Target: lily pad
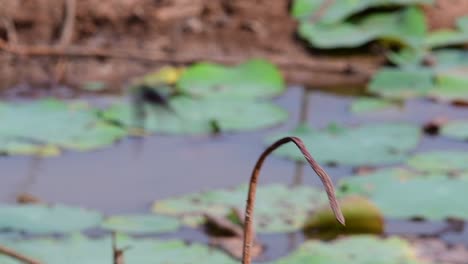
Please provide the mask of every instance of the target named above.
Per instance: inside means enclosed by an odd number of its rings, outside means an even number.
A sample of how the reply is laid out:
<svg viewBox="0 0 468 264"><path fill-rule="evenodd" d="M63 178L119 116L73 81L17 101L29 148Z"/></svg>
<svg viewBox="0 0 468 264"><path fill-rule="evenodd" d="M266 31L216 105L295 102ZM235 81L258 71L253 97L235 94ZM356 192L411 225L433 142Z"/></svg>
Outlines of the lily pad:
<svg viewBox="0 0 468 264"><path fill-rule="evenodd" d="M316 48L328 49L337 48L349 48L358 47L375 40L383 40L392 42L403 46L420 47L423 43L426 32L426 27L424 15L420 9L414 8L408 8L404 10L390 13L378 13L369 15L361 19L357 22L344 22L335 24L313 23L306 21L300 23L298 31L300 36L308 41L310 45Z"/></svg>
<svg viewBox="0 0 468 264"><path fill-rule="evenodd" d="M449 122L442 127L441 132L442 135L451 138L461 140L468 140L468 120L457 120Z"/></svg>
<svg viewBox="0 0 468 264"><path fill-rule="evenodd" d="M105 238L94 240L82 236L76 235L68 239L55 240L51 239L38 239L19 241L13 241L5 245L20 253L33 258L43 263L52 264L93 264L112 263L112 244L110 238ZM129 247L124 252L124 259L127 264L147 264L151 263L158 264L207 263L226 264L238 263L226 255L218 251L212 250L208 247L200 244L193 243L189 245L180 240L168 240L134 239L118 236L117 241L118 248ZM21 264L17 261L5 256L0 256L0 262L3 264Z"/></svg>
<svg viewBox="0 0 468 264"><path fill-rule="evenodd" d="M468 102L468 78L465 76L459 76L448 74L438 74L436 80L436 87L429 91L428 95L440 101L464 101Z"/></svg>
<svg viewBox="0 0 468 264"><path fill-rule="evenodd" d="M427 38L425 43L428 48L438 48L446 46L456 45L460 45L468 43L468 26L467 28L468 21L468 17L461 17L457 22L457 30L449 29L444 29L433 32L430 33Z"/></svg>
<svg viewBox="0 0 468 264"><path fill-rule="evenodd" d="M320 19L320 22L329 24L330 23L336 23L342 21L355 14L366 10L367 9L372 8L394 6L403 6L415 4L429 4L433 2L433 0L361 0L357 1L332 1L323 12ZM306 19L311 17L316 13L317 13L326 0L294 0L291 12L294 17L300 19Z"/></svg>
<svg viewBox="0 0 468 264"><path fill-rule="evenodd" d="M101 214L95 211L61 205L55 205L51 206L43 205L0 205L0 230L7 230L22 231L35 234L56 233L64 233L83 230L100 225L102 218Z"/></svg>
<svg viewBox="0 0 468 264"><path fill-rule="evenodd" d="M112 230L120 232L133 233L159 233L175 231L179 228L181 224L178 219L172 217L157 215L118 215L106 218L102 225L103 228Z"/></svg>
<svg viewBox="0 0 468 264"><path fill-rule="evenodd" d="M255 217L256 231L262 233L289 232L301 229L309 213L321 206L327 204L327 198L324 192L311 187L304 186L289 188L285 186L276 184L260 186L257 191L257 200L255 212ZM201 224L204 219L202 214L208 214L221 217L227 216L232 208L244 210L247 191L247 186L241 186L232 190L218 190L186 195L178 198L168 199L154 202L153 211L157 213L162 214L181 217L183 222L193 225Z"/></svg>
<svg viewBox="0 0 468 264"><path fill-rule="evenodd" d="M364 97L356 99L352 102L351 107L351 112L356 113L364 113L373 112L390 108L395 106L395 104L389 100L377 98Z"/></svg>
<svg viewBox="0 0 468 264"><path fill-rule="evenodd" d="M329 128L319 131L311 129L308 125L304 124L300 126L294 131L287 133L290 136L296 136L302 139L306 146L313 151L314 157L318 162L357 166L364 165L375 165L395 163L403 161L410 150L416 147L419 141L420 133L419 128L414 125L402 123L385 123L380 124L372 124L355 127ZM285 145L273 153L280 156L296 160L303 160L303 155L292 146ZM282 136L276 135L266 140L269 142Z"/></svg>
<svg viewBox="0 0 468 264"><path fill-rule="evenodd" d="M339 235L344 234L382 234L384 231L384 221L382 213L380 211L372 202L365 198L360 196L350 195L351 196L344 197L339 201L343 214L346 220L346 227L337 222L331 209L325 206L314 212L308 219L305 225L304 230L308 237L318 237L324 239L328 239L335 238Z"/></svg>
<svg viewBox="0 0 468 264"><path fill-rule="evenodd" d="M419 260L415 257L416 254L408 242L400 238L394 237L383 239L374 236L366 235L355 236L339 239L329 243L317 241L310 241L303 244L294 252L290 255L275 262L275 264L301 264L305 263L312 264L329 264L336 263L359 264L392 264L396 263L403 264L408 264L427 263Z"/></svg>
<svg viewBox="0 0 468 264"><path fill-rule="evenodd" d="M415 69L405 70L390 68L385 68L378 71L372 78L369 85L368 90L373 93L389 98L402 99L426 95L431 89L434 89L433 76L432 71L425 69Z"/></svg>
<svg viewBox="0 0 468 264"><path fill-rule="evenodd" d="M197 98L251 98L258 98L269 97L280 94L284 91L284 81L280 72L277 67L267 61L258 59L252 60L234 67L228 67L220 65L208 63L198 63L186 69L182 74L177 83L179 91L192 97Z"/></svg>
<svg viewBox="0 0 468 264"><path fill-rule="evenodd" d="M466 173L457 177L441 174L421 174L399 169L384 169L365 176L357 176L344 178L340 182L340 188L343 194L359 194L367 197L376 204L386 217L398 219L419 218L423 218L431 220L442 220L450 218L468 219L468 206L464 198L468 192L468 176Z"/></svg>
<svg viewBox="0 0 468 264"><path fill-rule="evenodd" d="M242 131L251 130L268 127L278 124L286 120L288 115L283 109L271 103L265 102L256 102L251 100L243 99L231 100L233 99L193 99L183 96L173 97L169 102L171 111L164 109L148 105L146 106L147 116L145 123L145 129L151 132L169 134L200 134L213 133L218 129L225 132ZM104 111L102 115L105 119L117 122L131 129L135 124L134 116L132 107L129 103L121 102Z"/></svg>
<svg viewBox="0 0 468 264"><path fill-rule="evenodd" d="M125 132L121 129L106 123L96 117L96 112L85 103L81 102L77 102L67 103L52 99L48 99L25 103L0 103L0 119L2 123L0 127L0 152L8 154L27 154L49 156L59 154L61 149L68 149L85 151L103 147L111 144L125 135Z"/></svg>
<svg viewBox="0 0 468 264"><path fill-rule="evenodd" d="M430 172L441 173L459 172L464 170L468 170L468 152L458 151L433 151L431 152L419 153L412 157L407 161L408 165L418 170Z"/></svg>

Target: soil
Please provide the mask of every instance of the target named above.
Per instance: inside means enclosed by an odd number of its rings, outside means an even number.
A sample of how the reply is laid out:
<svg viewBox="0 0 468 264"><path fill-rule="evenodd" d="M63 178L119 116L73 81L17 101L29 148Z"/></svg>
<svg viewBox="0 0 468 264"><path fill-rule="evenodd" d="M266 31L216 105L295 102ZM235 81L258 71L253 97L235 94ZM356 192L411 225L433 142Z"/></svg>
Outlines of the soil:
<svg viewBox="0 0 468 264"><path fill-rule="evenodd" d="M26 86L39 87L31 94L41 95L51 87L82 87L90 82L103 82L110 91L120 91L131 77L142 74L166 64L185 64L200 60L205 60L226 63L237 63L249 57L265 57L279 65L289 82L319 87L362 85L384 60L379 51L354 55L336 55L325 54L311 49L295 35L296 23L289 14L290 0L236 0L117 0L111 1L85 0L0 0L0 66L0 91L13 86L18 87L7 91L20 94L31 89L20 89ZM427 10L430 19L436 16L444 27L448 22L440 18L438 9L448 10L453 1L445 0L433 8ZM468 3L456 5L457 16L463 10L468 10ZM52 89L59 96L69 95L70 90ZM435 28L440 24L431 23Z"/></svg>

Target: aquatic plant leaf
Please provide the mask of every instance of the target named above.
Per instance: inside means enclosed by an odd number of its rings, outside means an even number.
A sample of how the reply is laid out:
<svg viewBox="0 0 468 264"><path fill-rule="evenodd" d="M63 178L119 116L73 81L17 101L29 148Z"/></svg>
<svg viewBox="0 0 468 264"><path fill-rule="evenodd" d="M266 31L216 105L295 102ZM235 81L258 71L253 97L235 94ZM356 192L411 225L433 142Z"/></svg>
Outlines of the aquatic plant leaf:
<svg viewBox="0 0 468 264"><path fill-rule="evenodd" d="M5 244L16 251L48 264L93 264L112 263L112 243L109 237L93 240L79 235L75 235L67 239L35 239L19 241L12 241ZM132 239L127 237L117 236L117 247L122 248L129 247L124 252L124 259L126 264L175 264L198 263L235 264L237 262L221 252L211 249L207 246L195 243L189 245L183 241L177 240ZM18 264L22 263L5 256L0 256L0 262L3 264Z"/></svg>
<svg viewBox="0 0 468 264"><path fill-rule="evenodd" d="M397 219L422 218L433 220L443 220L447 218L451 218L468 219L468 205L463 197L465 197L468 190L468 173L453 177L448 175L431 173L421 174L399 169L385 169L363 176L358 176L343 178L340 182L340 189L343 194L356 194L363 195L367 197L376 204L379 209L383 212L384 216Z"/></svg>
<svg viewBox="0 0 468 264"><path fill-rule="evenodd" d="M4 205L0 205L0 230L7 230L22 231L35 234L56 233L64 233L84 230L88 228L94 227L99 225L102 219L101 214L95 211L61 205L14 205Z"/></svg>
<svg viewBox="0 0 468 264"><path fill-rule="evenodd" d="M2 123L0 127L0 151L9 154L15 154L51 156L59 154L61 149L67 149L85 151L103 147L111 144L125 135L125 132L119 128L106 123L96 117L95 110L91 109L86 103L80 102L67 103L52 99L46 99L37 101L24 103L0 103L0 119Z"/></svg>
<svg viewBox="0 0 468 264"><path fill-rule="evenodd" d="M468 140L468 120L455 120L449 122L442 126L441 133L444 136L455 139L460 140Z"/></svg>
<svg viewBox="0 0 468 264"><path fill-rule="evenodd" d="M349 128L345 127L336 133L330 129L326 129L319 131L312 130L307 125L303 125L291 132L286 134L290 136L296 136L302 139L306 146L311 149L316 160L321 163L328 163L357 166L362 165L374 165L395 163L403 161L410 150L417 146L419 140L420 134L419 128L414 125L402 123L382 123L380 124L372 124ZM292 146L285 145L272 154L300 161L303 161L303 155ZM271 142L283 135L276 135L267 138L267 142Z"/></svg>
<svg viewBox="0 0 468 264"><path fill-rule="evenodd" d="M306 21L300 22L298 32L300 36L309 42L312 47L325 49L338 48L351 48L361 46L369 42L376 40L383 40L395 43L403 46L420 47L423 43L426 32L426 27L424 15L421 10L414 8L409 8L404 10L391 13L380 13L368 15L357 22L344 22L335 24L313 23Z"/></svg>
<svg viewBox="0 0 468 264"><path fill-rule="evenodd" d="M396 105L395 104L388 100L378 98L362 97L353 101L350 108L351 112L356 113L365 113L378 111L393 107Z"/></svg>
<svg viewBox="0 0 468 264"><path fill-rule="evenodd" d="M327 204L327 198L324 192L311 187L303 186L289 188L283 185L275 184L258 187L257 200L255 212L255 217L256 231L262 233L288 232L301 229L309 213L321 206ZM218 190L186 195L181 197L157 201L153 205L153 211L156 213L181 217L183 222L193 225L199 225L204 221L203 214L207 213L214 216L222 217L227 216L232 208L243 210L247 191L247 186L241 186L231 190Z"/></svg>
<svg viewBox="0 0 468 264"><path fill-rule="evenodd" d="M437 74L436 79L436 86L428 92L428 96L436 99L440 101L463 101L468 102L468 77L458 74L446 73ZM464 74L468 73L468 69L467 71L466 68Z"/></svg>
<svg viewBox="0 0 468 264"><path fill-rule="evenodd" d="M408 242L398 237L392 237L383 239L375 236L366 235L354 236L342 238L329 243L318 241L310 241L306 242L290 255L273 263L278 264L329 264L333 263L362 264L392 264L396 263L407 264L427 263L419 260L415 257L416 254Z"/></svg>
<svg viewBox="0 0 468 264"><path fill-rule="evenodd" d="M181 224L178 219L172 217L157 215L144 215L117 215L109 217L105 219L101 226L106 229L112 230L120 232L133 233L159 233L175 231L179 228Z"/></svg>
<svg viewBox="0 0 468 264"><path fill-rule="evenodd" d="M431 33L427 36L425 45L429 48L438 48L446 46L459 45L468 43L468 29L467 25L468 23L468 17L460 17L457 22L457 30L449 29L442 29Z"/></svg>
<svg viewBox="0 0 468 264"><path fill-rule="evenodd" d="M434 88L434 85L432 80L433 76L431 71L424 69L413 69L405 70L390 68L383 68L376 73L372 78L367 89L371 92L385 97L399 99L403 99L426 95L430 90Z"/></svg>
<svg viewBox="0 0 468 264"><path fill-rule="evenodd" d="M468 170L468 152L460 151L433 151L427 152L418 153L410 158L407 162L408 165L418 170L423 171L438 173L454 173L466 170Z"/></svg>
<svg viewBox="0 0 468 264"><path fill-rule="evenodd" d="M344 226L337 222L331 208L324 206L317 210L308 218L304 227L304 231L308 237L318 237L324 239L331 239L343 234L382 234L384 231L384 221L383 216L379 209L370 201L362 196L351 195L341 198L339 202L344 216L346 220L346 225Z"/></svg>
<svg viewBox="0 0 468 264"><path fill-rule="evenodd" d="M284 81L278 68L274 65L264 60L257 59L251 60L233 67L229 67L210 63L198 63L186 69L182 74L177 83L178 90L184 94L189 95L194 98L230 98L234 99L239 98L260 98L269 97L280 94L284 91Z"/></svg>
<svg viewBox="0 0 468 264"><path fill-rule="evenodd" d="M324 9L319 21L327 24L340 22L355 14L367 10L365 9L373 8L395 6L406 6L416 4L429 4L433 2L433 0L361 0L357 1L333 1ZM291 12L294 17L298 19L306 19L314 16L326 1L324 0L294 0L292 7Z"/></svg>
<svg viewBox="0 0 468 264"><path fill-rule="evenodd" d="M251 130L268 127L278 124L286 120L288 115L283 109L271 103L265 102L256 102L251 100L241 99L193 99L183 96L179 96L171 99L169 103L171 111L158 107L154 107L150 105L146 106L147 117L145 120L145 129L150 132L168 134L204 134L213 133L219 130L225 132L231 132ZM116 104L103 112L102 116L106 119L118 122L130 129L135 126L135 122L132 108L130 104L122 102Z"/></svg>

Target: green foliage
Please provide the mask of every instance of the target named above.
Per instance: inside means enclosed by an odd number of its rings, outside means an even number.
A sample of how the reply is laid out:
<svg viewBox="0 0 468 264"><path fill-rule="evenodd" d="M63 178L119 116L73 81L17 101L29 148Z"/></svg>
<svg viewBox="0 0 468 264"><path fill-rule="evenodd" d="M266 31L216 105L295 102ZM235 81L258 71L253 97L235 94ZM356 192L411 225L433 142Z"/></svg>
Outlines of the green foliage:
<svg viewBox="0 0 468 264"><path fill-rule="evenodd" d="M251 130L268 127L278 124L286 120L288 115L283 109L271 103L265 102L256 102L252 100L244 99L232 99L220 98L194 99L184 96L177 96L169 100L170 110L165 109L148 105L145 106L147 114L145 121L145 130L155 133L170 134L207 134L216 132L215 126L224 132L233 132ZM102 113L104 119L118 122L126 127L130 133L132 128L136 125L133 106L125 102L116 103L111 107Z"/></svg>
<svg viewBox="0 0 468 264"><path fill-rule="evenodd" d="M416 154L407 161L408 165L418 170L423 171L438 173L454 173L466 170L468 171L468 153L461 151L433 151L431 152L424 152Z"/></svg>
<svg viewBox="0 0 468 264"><path fill-rule="evenodd" d="M372 124L351 128L343 127L338 130L329 127L329 128L319 131L314 130L303 124L293 131L285 134L300 137L308 148L312 150L314 156L319 163L334 163L357 166L364 165L374 165L396 163L404 160L410 150L417 146L420 135L419 128L414 125L399 123L382 123L380 124ZM304 159L299 151L292 145L285 145L273 153L276 155L300 161ZM284 134L271 136L266 141L271 142L280 137L284 136Z"/></svg>
<svg viewBox="0 0 468 264"><path fill-rule="evenodd" d="M457 120L449 122L442 127L441 132L442 135L451 138L461 140L468 140L468 120Z"/></svg>
<svg viewBox="0 0 468 264"><path fill-rule="evenodd" d="M0 151L9 154L35 155L50 156L59 154L62 149L80 150L81 151L97 149L111 144L125 135L125 132L121 129L106 123L97 118L95 111L86 104L82 102L77 102L67 103L52 99L46 99L33 102L23 103L0 103L0 115L2 124L0 127Z"/></svg>
<svg viewBox="0 0 468 264"><path fill-rule="evenodd" d="M418 47L423 40L426 30L425 22L423 13L419 9L413 8L409 8L399 12L372 14L355 22L346 22L335 24L312 23L305 21L300 23L298 32L300 36L309 41L312 46L318 48L349 48L361 46L371 41L379 39L395 43L404 46Z"/></svg>
<svg viewBox="0 0 468 264"><path fill-rule="evenodd" d="M242 64L232 67L227 67L220 65L209 63L199 63L192 66L185 70L178 81L177 86L179 91L194 98L220 98L237 99L244 98L251 99L269 97L280 94L284 91L284 82L281 74L277 67L270 63L264 60L251 60Z"/></svg>
<svg viewBox="0 0 468 264"><path fill-rule="evenodd" d="M360 114L361 113L366 113L378 111L393 107L396 105L392 102L388 100L377 98L366 97L362 97L353 101L351 105L351 112Z"/></svg>
<svg viewBox="0 0 468 264"><path fill-rule="evenodd" d="M75 235L67 239L56 240L54 239L37 239L17 241L11 241L5 244L16 251L39 260L41 263L54 264L94 264L113 263L112 254L112 244L110 238L104 238L93 240L79 235ZM238 263L221 252L215 251L204 245L193 243L189 245L183 241L177 240L169 240L133 239L126 237L118 236L117 242L118 248L129 247L124 253L125 264L143 264L147 263L162 264L210 263L223 264L232 264ZM3 264L20 264L21 262L5 256L0 256L0 262Z"/></svg>
<svg viewBox="0 0 468 264"><path fill-rule="evenodd" d="M298 230L302 228L309 213L315 209L327 204L327 199L325 193L314 188L304 186L289 188L283 185L273 184L274 185L260 186L257 191L257 198L255 208L255 216L256 232L267 233L288 232ZM232 208L243 210L245 206L245 202L247 191L247 186L241 186L232 190L217 190L201 193L191 194L176 198L156 201L153 206L153 211L157 213L162 214L181 217L182 221L190 225L200 225L203 221L202 215L206 213L216 216L223 217L227 216Z"/></svg>
<svg viewBox="0 0 468 264"><path fill-rule="evenodd" d="M429 70L423 69L407 70L403 70L392 68L383 68L374 75L368 87L368 90L373 93L386 97L391 98L401 99L424 95L428 93L432 89L434 89L434 85L432 79L432 74Z"/></svg>
<svg viewBox="0 0 468 264"><path fill-rule="evenodd" d="M340 188L343 194L355 194L364 195L374 202L383 213L385 217L401 219L419 217L431 220L443 220L447 218L453 218L468 219L468 206L464 198L468 192L468 173L455 177L443 174L421 173L416 173L400 169L383 169L365 176L357 176L345 178L340 181Z"/></svg>
<svg viewBox="0 0 468 264"><path fill-rule="evenodd" d="M102 225L103 228L111 230L120 232L133 233L161 233L174 231L178 230L181 224L176 218L166 216L156 215L146 215L141 214L137 215L117 215L106 218Z"/></svg>
<svg viewBox="0 0 468 264"><path fill-rule="evenodd" d="M101 214L95 211L87 210L80 208L70 207L62 205L55 205L51 206L45 205L0 205L0 230L7 230L22 231L35 234L58 233L64 233L82 230L93 227L98 226L102 219Z"/></svg>
<svg viewBox="0 0 468 264"><path fill-rule="evenodd" d="M365 235L361 236L357 236L342 238L329 243L317 241L310 241L303 244L294 252L290 255L274 263L277 264L336 264L340 263L355 264L393 264L397 263L402 264L409 264L426 263L416 259L415 252L408 242L399 238L394 237L383 239L374 236Z"/></svg>

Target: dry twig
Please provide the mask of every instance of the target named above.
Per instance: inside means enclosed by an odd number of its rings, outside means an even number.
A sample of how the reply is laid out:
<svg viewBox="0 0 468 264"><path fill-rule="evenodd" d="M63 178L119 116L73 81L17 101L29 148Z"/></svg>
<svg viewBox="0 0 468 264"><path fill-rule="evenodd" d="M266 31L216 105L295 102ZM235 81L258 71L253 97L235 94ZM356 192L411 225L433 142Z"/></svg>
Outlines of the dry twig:
<svg viewBox="0 0 468 264"><path fill-rule="evenodd" d="M245 214L244 240L243 247L243 255L242 264L251 264L251 249L254 238L253 229L253 218L256 189L260 170L267 156L273 152L276 149L286 143L293 142L299 149L309 164L319 177L323 184L327 193L330 205L334 213L336 218L341 224L345 225L345 220L335 196L333 184L329 176L313 158L306 148L302 141L296 137L285 137L275 142L262 153L254 168L251 176Z"/></svg>
<svg viewBox="0 0 468 264"><path fill-rule="evenodd" d="M41 262L32 258L29 257L21 254L11 249L0 245L0 255L5 255L15 259L23 263L28 264L41 264Z"/></svg>

